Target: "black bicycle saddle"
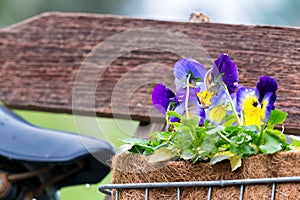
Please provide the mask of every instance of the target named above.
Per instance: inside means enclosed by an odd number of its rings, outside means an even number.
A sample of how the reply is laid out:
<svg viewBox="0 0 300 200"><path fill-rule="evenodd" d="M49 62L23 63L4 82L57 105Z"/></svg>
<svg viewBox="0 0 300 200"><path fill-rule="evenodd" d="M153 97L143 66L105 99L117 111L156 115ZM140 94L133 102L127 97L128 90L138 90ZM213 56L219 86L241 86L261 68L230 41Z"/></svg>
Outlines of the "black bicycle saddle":
<svg viewBox="0 0 300 200"><path fill-rule="evenodd" d="M27 171L33 171L40 170L41 168L50 166L47 177L56 176L63 176L58 180L50 182L55 189L70 185L90 183L97 183L109 173L110 169L107 163L115 153L113 147L107 142L87 136L68 132L47 129L35 126L26 121L3 106L0 105L0 170L12 173L23 173ZM80 169L74 171L74 173L64 177L64 174L69 172L78 162L81 162ZM42 184L44 180L39 183L32 178L32 184Z"/></svg>

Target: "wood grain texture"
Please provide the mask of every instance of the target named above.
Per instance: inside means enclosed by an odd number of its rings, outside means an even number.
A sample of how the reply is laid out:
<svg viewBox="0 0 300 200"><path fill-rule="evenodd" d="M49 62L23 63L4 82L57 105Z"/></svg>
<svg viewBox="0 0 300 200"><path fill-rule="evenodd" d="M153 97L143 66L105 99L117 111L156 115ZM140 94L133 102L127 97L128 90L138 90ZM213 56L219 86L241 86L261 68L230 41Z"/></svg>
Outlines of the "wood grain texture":
<svg viewBox="0 0 300 200"><path fill-rule="evenodd" d="M8 107L56 112L77 113L110 117L118 117L125 118L129 115L134 119L146 122L150 120L161 121L164 117L152 109L151 94L154 84L160 81L174 87L173 82L172 68L176 60L180 58L177 52L181 55L188 55L208 64L209 60L192 45L186 41L186 35L193 39L195 45L202 46L214 61L222 53L228 53L239 68L239 75L242 85L254 87L260 75L269 75L277 79L279 85L278 98L275 106L289 113L285 126L288 133L300 134L300 28L287 27L255 26L236 25L212 23L188 23L137 19L122 17L103 15L64 13L46 13L7 28L0 30L0 98ZM143 31L143 37L139 34L121 38L115 37L124 32L145 27L152 27ZM98 50L97 56L84 60L94 48L102 42L108 40L104 51ZM121 54L106 68L102 65L112 59L112 55L116 56L116 46ZM164 41L159 43L164 49L157 49L155 45L163 36ZM179 37L174 41L174 35Z"/></svg>

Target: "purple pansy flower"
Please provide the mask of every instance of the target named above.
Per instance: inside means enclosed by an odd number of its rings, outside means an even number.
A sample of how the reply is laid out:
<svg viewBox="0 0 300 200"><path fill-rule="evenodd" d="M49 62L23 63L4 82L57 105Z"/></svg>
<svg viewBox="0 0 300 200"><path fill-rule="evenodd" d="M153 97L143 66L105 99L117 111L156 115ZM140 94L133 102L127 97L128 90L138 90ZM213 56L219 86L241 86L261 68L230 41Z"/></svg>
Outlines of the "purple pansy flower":
<svg viewBox="0 0 300 200"><path fill-rule="evenodd" d="M236 96L237 106L237 111L242 112L244 125L248 126L255 125L259 127L263 124L262 123L267 121L269 117L270 112L274 109L274 105L276 98L276 91L278 87L275 79L267 76L262 76L257 84L257 88L249 88L243 87L239 89Z"/></svg>
<svg viewBox="0 0 300 200"><path fill-rule="evenodd" d="M226 85L230 94L234 93L236 90L238 86L239 79L238 78L238 70L236 64L230 59L229 55L225 54L222 54L218 59L214 61L214 65L212 73L215 79L221 74L223 74L222 79L223 81Z"/></svg>
<svg viewBox="0 0 300 200"><path fill-rule="evenodd" d="M175 95L172 91L172 90L165 86L164 84L160 83L154 87L154 89L152 93L152 101L154 106L157 110L163 114L165 114L167 110L170 103L173 102L176 106L178 103L177 99ZM175 108L171 106L170 110L171 109L172 110Z"/></svg>
<svg viewBox="0 0 300 200"><path fill-rule="evenodd" d="M174 66L174 72L176 89L178 89L186 87L186 83L188 75L190 74L189 84L193 87L196 87L196 83L204 80L205 74L207 70L205 69L203 65L202 65L197 61L193 59L189 58L183 58L176 62Z"/></svg>
<svg viewBox="0 0 300 200"><path fill-rule="evenodd" d="M218 78L221 73L222 75L222 80L227 87L228 91L231 96L234 94L238 87L238 72L237 67L234 62L232 62L227 54L222 54L216 61L215 59L215 64L213 68L206 73L204 82L205 88L198 93L198 97L200 101L204 108L214 107L217 104L213 103L213 99L218 99L218 110L214 109L211 113L212 118L217 118L219 119L214 121L220 122L224 113L228 111L227 106L230 96L226 97L225 93L225 89L219 81ZM218 113L223 113L221 114L218 117ZM219 98L221 96L226 98ZM222 107L222 112L220 111Z"/></svg>
<svg viewBox="0 0 300 200"><path fill-rule="evenodd" d="M200 125L202 125L204 121L205 117L205 113L204 108L200 105L197 97L197 93L198 93L200 89L198 88L191 88L190 86L189 90L188 105L188 112L189 112L191 116L199 116L200 118L199 126ZM176 96L178 99L179 104L175 109L175 111L181 115L184 115L186 112L185 107L186 109L185 103L186 105L186 96L187 92L186 88L182 88L178 90L177 89ZM178 121L178 119L174 117L170 119L172 120L170 121Z"/></svg>
<svg viewBox="0 0 300 200"><path fill-rule="evenodd" d="M232 112L230 108L230 103L225 91L224 88L220 88L220 89L217 95L211 98L211 103L210 107L206 110L206 116L208 120L215 123L216 124L221 124L223 123L225 118L228 114Z"/></svg>
<svg viewBox="0 0 300 200"><path fill-rule="evenodd" d="M271 97L273 102L275 102L277 97L276 92L278 88L278 86L275 79L268 76L261 76L259 81L256 86L260 94L259 101L262 101L263 97L269 92L273 93ZM272 109L276 108L273 105Z"/></svg>

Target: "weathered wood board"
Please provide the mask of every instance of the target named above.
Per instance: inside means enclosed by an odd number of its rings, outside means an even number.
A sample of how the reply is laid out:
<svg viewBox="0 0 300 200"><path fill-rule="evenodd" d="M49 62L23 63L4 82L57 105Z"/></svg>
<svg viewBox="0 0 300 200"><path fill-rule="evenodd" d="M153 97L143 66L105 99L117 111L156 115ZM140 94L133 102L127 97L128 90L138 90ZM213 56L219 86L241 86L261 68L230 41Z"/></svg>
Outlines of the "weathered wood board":
<svg viewBox="0 0 300 200"><path fill-rule="evenodd" d="M216 59L221 53L229 53L238 66L241 84L254 87L260 75L267 75L275 77L279 84L278 98L276 103L277 107L289 113L285 126L287 133L300 134L300 29L296 27L253 26L212 23L190 23L150 20L104 15L64 13L53 13L43 14L7 28L0 30L0 98L7 106L14 108L71 113L75 110L84 114L95 114L99 116L110 117L114 116L126 118L129 113L133 119L146 122L150 120L149 111L153 120L163 120L165 116L153 111L151 100L152 89L157 80L161 80L170 85L173 81L172 68L175 61L181 57L175 54L183 49L196 59L205 59L191 46L186 45L184 34L194 40L195 45L202 46L212 59ZM112 49L106 48L97 58L96 64L101 65L102 61L113 54L116 46L120 46L119 50L124 48L123 54L117 57L105 70L99 71L99 66L95 65L89 69L83 70L82 64L87 55L99 44L107 40L112 44ZM114 36L123 32L146 27L153 29L145 29L143 37L139 35L128 37L125 42ZM163 49L157 49L154 45L161 37L165 38ZM134 50L136 44L145 44L145 40L149 46L140 45ZM81 75L75 82L76 76L81 68ZM74 100L74 94L81 97ZM174 35L178 34L178 38L174 41ZM160 31L162 31L162 35L158 39ZM171 32L170 38L165 36ZM113 103L110 102L113 94ZM128 96L133 91L132 95Z"/></svg>

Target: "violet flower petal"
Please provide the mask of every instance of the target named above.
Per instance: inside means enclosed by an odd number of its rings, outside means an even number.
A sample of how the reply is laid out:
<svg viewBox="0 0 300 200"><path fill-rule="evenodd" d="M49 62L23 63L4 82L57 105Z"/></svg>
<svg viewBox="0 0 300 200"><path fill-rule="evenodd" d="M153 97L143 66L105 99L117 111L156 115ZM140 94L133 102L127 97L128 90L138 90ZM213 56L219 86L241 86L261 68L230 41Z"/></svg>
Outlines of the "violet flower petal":
<svg viewBox="0 0 300 200"><path fill-rule="evenodd" d="M200 91L200 88L194 88L190 87L189 89L189 93L188 104L190 105L198 103L197 93ZM187 89L185 88L179 88L176 93L176 97L177 97L179 103L185 102L186 98Z"/></svg>
<svg viewBox="0 0 300 200"><path fill-rule="evenodd" d="M199 115L200 117L199 126L202 126L204 123L205 118L206 120L206 113L203 107L199 107Z"/></svg>
<svg viewBox="0 0 300 200"><path fill-rule="evenodd" d="M277 97L276 94L276 90L277 92L278 86L276 80L274 78L267 76L261 76L259 82L257 82L256 88L258 89L260 94L259 101L261 102L266 94L269 92L273 93L272 94L271 97L273 102L275 102ZM274 110L274 105L273 108Z"/></svg>
<svg viewBox="0 0 300 200"><path fill-rule="evenodd" d="M167 110L170 103L171 102L175 102L173 103L177 104L177 100L175 95L171 90L161 83L158 83L154 88L154 89L152 93L152 101L154 106L157 110L163 114L165 114Z"/></svg>
<svg viewBox="0 0 300 200"><path fill-rule="evenodd" d="M236 90L238 86L239 79L238 78L238 70L236 64L230 59L229 55L225 54L223 54L214 62L215 64L212 74L216 78L220 75L218 74L223 74L222 79L223 81L226 85L230 94L234 93Z"/></svg>
<svg viewBox="0 0 300 200"><path fill-rule="evenodd" d="M228 104L229 102L228 96L227 96L224 88L222 87L220 87L218 93L214 96L211 98L211 103L210 107L212 107L216 106L220 104Z"/></svg>
<svg viewBox="0 0 300 200"><path fill-rule="evenodd" d="M206 71L207 71L204 66L197 61L193 59L189 58L184 58L177 61L174 66L174 72L176 88L178 89L184 87L186 84L186 80L189 74L191 73L191 76L190 81L196 80L198 79L201 81L203 81L205 76Z"/></svg>
<svg viewBox="0 0 300 200"><path fill-rule="evenodd" d="M268 120L271 110L275 109L274 108L274 102L273 97L272 99L273 93L271 92L269 92L265 94L261 102L262 106L263 114L262 112L263 116L262 117L264 122L266 122Z"/></svg>

